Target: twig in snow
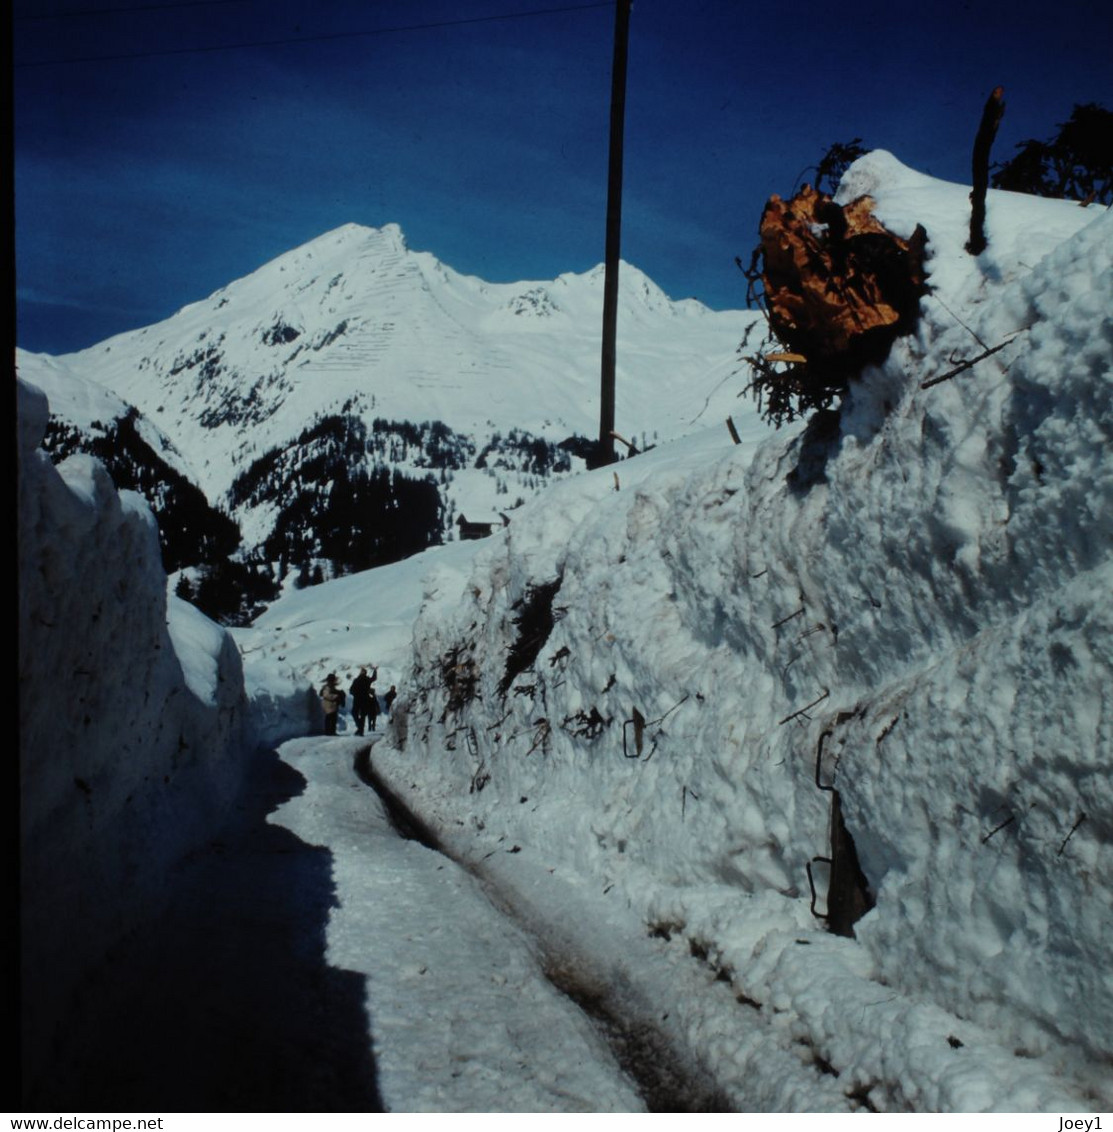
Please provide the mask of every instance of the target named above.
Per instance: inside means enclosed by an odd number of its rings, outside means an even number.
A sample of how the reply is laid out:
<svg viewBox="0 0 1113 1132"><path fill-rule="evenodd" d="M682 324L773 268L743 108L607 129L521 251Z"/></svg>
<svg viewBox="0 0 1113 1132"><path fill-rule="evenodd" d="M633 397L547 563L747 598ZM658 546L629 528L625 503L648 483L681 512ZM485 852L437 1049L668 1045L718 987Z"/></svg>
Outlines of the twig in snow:
<svg viewBox="0 0 1113 1132"><path fill-rule="evenodd" d="M965 360L955 367L943 374L921 383L921 389L927 389L951 379L968 370L981 361L998 352L1010 343L1006 341L988 349L981 354L973 358Z"/></svg>
<svg viewBox="0 0 1113 1132"><path fill-rule="evenodd" d="M946 310L948 314L972 336L983 349L989 349L988 344L963 320L947 305L937 293L933 293L931 298Z"/></svg>
<svg viewBox="0 0 1113 1132"><path fill-rule="evenodd" d="M1058 851L1057 856L1061 856L1068 842L1082 823L1088 818L1085 812L1081 813L1062 843Z"/></svg>
<svg viewBox="0 0 1113 1132"><path fill-rule="evenodd" d="M772 625L772 629L776 629L785 624L789 621L805 613L806 607L802 606L795 612L783 618Z"/></svg>
<svg viewBox="0 0 1113 1132"><path fill-rule="evenodd" d="M780 720L778 725L781 725L803 715L812 708L830 696L829 689L825 688L822 694L810 703Z"/></svg>
<svg viewBox="0 0 1113 1132"><path fill-rule="evenodd" d="M941 375L921 383L921 389L926 389L950 379L971 368L979 362L996 353L1012 342L1017 335L1031 329L1031 326L1023 326L1012 332L999 344L993 347L987 347L983 353L973 358L964 360L951 370ZM984 346L980 339L977 340Z"/></svg>
<svg viewBox="0 0 1113 1132"><path fill-rule="evenodd" d="M981 839L983 844L987 843L989 839L1002 829L1005 828L1016 820L1015 814L1011 814L1005 821L1001 823Z"/></svg>
<svg viewBox="0 0 1113 1132"><path fill-rule="evenodd" d="M695 800L700 800L698 795L688 787L685 784L682 790L682 820L684 820L686 808L686 798L690 795Z"/></svg>
<svg viewBox="0 0 1113 1132"><path fill-rule="evenodd" d="M687 694L671 708L660 717L649 722L646 726L652 726L661 723L669 715L676 710L685 702L690 698L690 694Z"/></svg>
<svg viewBox="0 0 1113 1132"><path fill-rule="evenodd" d="M536 736L533 743L526 753L527 756L539 747L547 742L551 728L547 719L541 719L538 723Z"/></svg>

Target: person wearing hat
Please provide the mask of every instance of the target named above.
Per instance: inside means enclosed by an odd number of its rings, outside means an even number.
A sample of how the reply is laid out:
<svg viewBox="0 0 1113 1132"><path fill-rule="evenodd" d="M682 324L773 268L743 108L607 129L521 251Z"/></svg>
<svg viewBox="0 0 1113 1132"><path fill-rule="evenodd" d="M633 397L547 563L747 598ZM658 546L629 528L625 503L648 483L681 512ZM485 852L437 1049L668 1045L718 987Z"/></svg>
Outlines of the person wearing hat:
<svg viewBox="0 0 1113 1132"><path fill-rule="evenodd" d="M339 710L345 701L345 693L337 685L337 677L335 673L329 673L319 693L321 698L325 716L325 735L336 735Z"/></svg>

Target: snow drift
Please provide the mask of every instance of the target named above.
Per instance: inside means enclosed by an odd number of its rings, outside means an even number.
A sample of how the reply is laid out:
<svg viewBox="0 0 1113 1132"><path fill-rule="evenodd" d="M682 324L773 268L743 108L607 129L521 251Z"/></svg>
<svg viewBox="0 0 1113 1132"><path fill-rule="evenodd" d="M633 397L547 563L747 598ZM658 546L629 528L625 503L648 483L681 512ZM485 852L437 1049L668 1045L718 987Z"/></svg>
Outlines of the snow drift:
<svg viewBox="0 0 1113 1132"><path fill-rule="evenodd" d="M833 430L794 429L732 447L723 431L669 445L622 465L617 486L609 470L557 485L529 504L468 565L448 563L432 575L414 637L415 663L374 766L456 850L542 920L547 902L565 921L548 927L574 936L573 897L652 938L652 946L707 974L706 1002L668 1002L665 1025L739 1108L1061 1109L1109 1106L1113 995L1109 972L1113 719L1113 379L1113 215L1003 192L989 194L989 250L976 260L965 255L966 189L928 179L875 152L848 171L839 199L871 193L880 219L897 234L927 228L929 283L918 330L853 384ZM849 940L828 934L812 911L807 863L829 855L830 786L835 788L874 903ZM637 997L634 944L604 971L613 993ZM1002 348L953 379L922 386L998 344ZM824 864L815 861L816 913L824 912Z"/></svg>
<svg viewBox="0 0 1113 1132"><path fill-rule="evenodd" d="M243 729L243 682L239 655L226 632L177 598L168 600L154 520L145 502L132 492L117 493L100 463L77 455L55 469L39 448L49 415L45 396L22 380L18 385L19 463L19 676L24 1054L28 1097L67 1067L48 1062L51 1036L85 977L112 978L107 949L162 905L174 862L214 831L235 794L250 739Z"/></svg>

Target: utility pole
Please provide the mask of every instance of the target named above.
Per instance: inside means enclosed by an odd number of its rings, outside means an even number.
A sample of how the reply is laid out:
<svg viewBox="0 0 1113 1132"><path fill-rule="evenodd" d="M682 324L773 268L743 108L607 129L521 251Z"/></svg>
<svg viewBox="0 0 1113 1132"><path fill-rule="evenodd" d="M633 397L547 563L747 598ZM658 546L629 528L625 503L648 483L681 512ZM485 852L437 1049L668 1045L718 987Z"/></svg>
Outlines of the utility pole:
<svg viewBox="0 0 1113 1132"><path fill-rule="evenodd" d="M621 231L623 153L628 35L631 0L616 0L610 119L610 129L601 368L601 403L598 466L615 463L614 431L615 427L615 381L616 339Z"/></svg>

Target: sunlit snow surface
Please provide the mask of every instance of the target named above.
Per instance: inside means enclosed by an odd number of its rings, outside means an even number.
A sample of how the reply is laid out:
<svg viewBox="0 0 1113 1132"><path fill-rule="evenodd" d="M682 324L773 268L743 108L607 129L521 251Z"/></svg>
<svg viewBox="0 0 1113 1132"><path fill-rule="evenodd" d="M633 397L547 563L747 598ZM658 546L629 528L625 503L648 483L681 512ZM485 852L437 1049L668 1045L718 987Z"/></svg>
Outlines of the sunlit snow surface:
<svg viewBox="0 0 1113 1132"><path fill-rule="evenodd" d="M380 1090L389 1107L409 1111L629 1112L643 1109L637 1090L622 1076L602 1038L578 1009L545 979L532 941L490 903L476 879L431 849L397 836L372 792L353 783L352 758L363 744L356 740L309 740L287 742L281 756L309 780L306 791L280 808L271 818L311 844L327 843L333 857L333 879L341 899L330 920L327 959L331 965L367 976L367 1002Z"/></svg>
<svg viewBox="0 0 1113 1132"><path fill-rule="evenodd" d="M269 820L330 851L336 892L327 939L329 963L362 976L383 1101L394 1111L636 1111L645 1100L562 990L645 1038L692 1098L723 1108L1096 1111L1113 1103L1112 855L1113 653L1113 219L1106 210L991 193L988 250L976 260L965 255L967 189L924 178L877 152L850 170L842 195L873 194L880 217L900 233L926 225L932 286L918 331L852 388L829 452L795 427L773 435L729 398L743 435L736 446L720 423L607 470L563 480L520 510L503 532L283 597L250 629L236 631L254 731L307 781ZM46 404L26 386L19 393L24 931L48 988L29 1038L50 1065L50 1025L97 956L159 904L167 863L209 836L242 776L241 687L229 636L165 593L151 514L85 456L54 470L39 452ZM361 746L346 715L337 739L321 739L315 689L331 670L347 685L361 665L378 665L380 694L395 683L401 694L370 762L462 865L396 836L352 764ZM876 902L849 940L828 933L812 911L806 863L829 854L830 795L817 784L834 784ZM560 579L537 657L500 689L532 595ZM117 410L112 396L68 388L63 367L38 359L47 392L89 423ZM94 701L43 695L67 672ZM57 934L62 911L83 927L85 951ZM921 387L1002 342L1007 345L957 377ZM438 286L426 260L407 282ZM825 869L816 863L817 912L824 912Z"/></svg>
<svg viewBox="0 0 1113 1132"><path fill-rule="evenodd" d="M967 189L924 178L880 152L858 162L844 182L843 197L869 192L891 228L927 227L932 285L919 330L852 388L843 412L841 440L804 484L786 479L800 462L800 428L733 446L723 427L549 489L492 539L288 597L240 637L254 688L293 663L275 687L376 660L402 692L389 733L371 752L374 766L535 931L553 963L566 962L635 1020L652 1018L680 1060L704 1067L737 1108L1079 1110L1109 1107L1113 1017L1110 812L1113 579L1113 382L1113 219L1106 210L991 192L988 252L966 256ZM835 784L876 902L851 940L830 936L811 912L806 862L829 854L829 794L815 788L822 735L821 779ZM498 692L529 587L560 578L555 624L533 666ZM335 946L357 951L365 883L343 871ZM475 667L475 694L452 700L446 661ZM959 376L924 390L921 384L1007 340L1009 345ZM377 1042L400 1040L406 1023L380 1005ZM460 1080L442 1082L445 1107L466 1107L472 1098ZM644 722L641 754L634 747L635 711ZM322 807L316 837L327 838L331 819ZM366 936L372 967L380 944Z"/></svg>

